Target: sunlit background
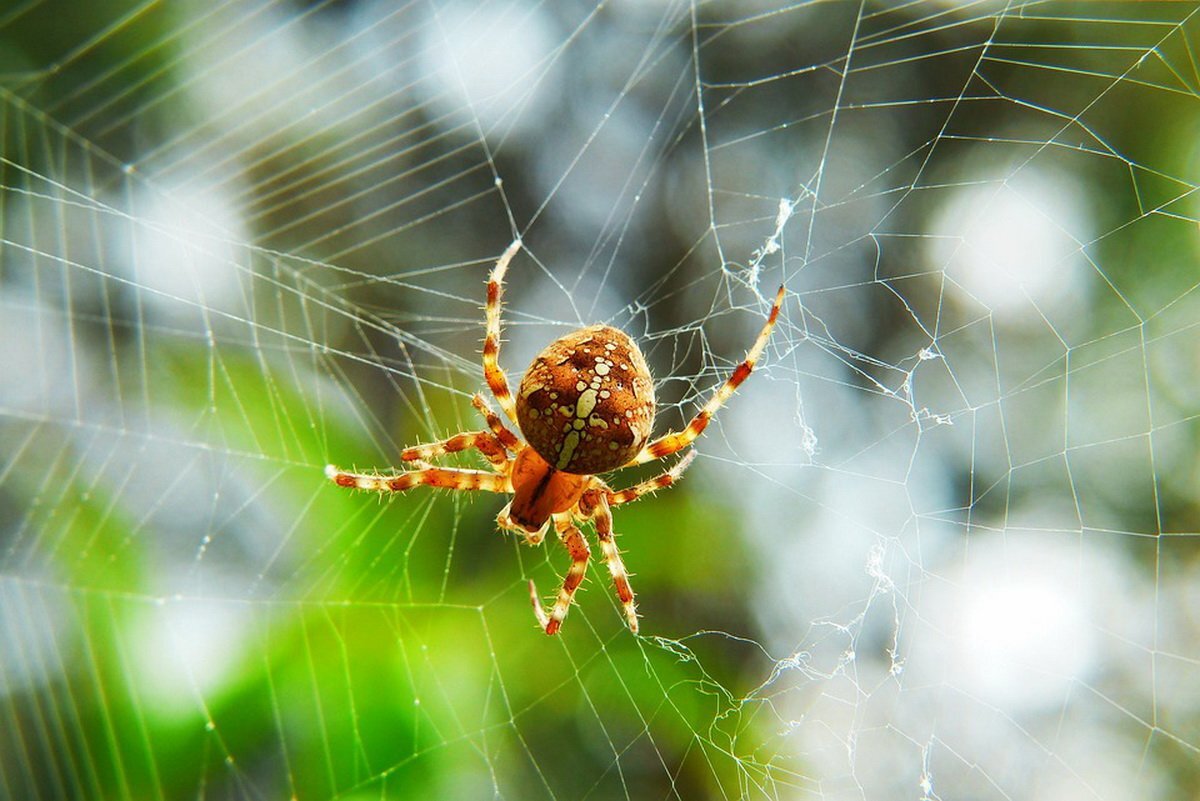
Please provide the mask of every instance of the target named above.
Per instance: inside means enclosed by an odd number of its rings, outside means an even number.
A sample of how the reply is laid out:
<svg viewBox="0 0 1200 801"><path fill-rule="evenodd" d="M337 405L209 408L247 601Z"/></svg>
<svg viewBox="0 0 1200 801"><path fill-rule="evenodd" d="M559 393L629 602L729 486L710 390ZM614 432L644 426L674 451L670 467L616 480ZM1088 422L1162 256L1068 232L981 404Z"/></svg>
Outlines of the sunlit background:
<svg viewBox="0 0 1200 801"><path fill-rule="evenodd" d="M1194 799L1200 791L1200 4L1033 2L386 2L379 0L172 2L17 0L0 7L0 797L18 799ZM682 425L743 356L782 282L788 299L761 365L696 445L700 456L677 487L616 511L616 528L643 614L640 637L627 632L603 563L594 563L559 637L538 632L526 585L551 594L570 561L557 542L532 550L494 527L503 497L419 489L384 500L327 483L325 464L387 471L404 446L481 428L469 397L481 388L484 278L514 236L526 244L509 269L502 360L513 379L547 342L592 321L617 325L641 342L657 381L659 433ZM620 487L653 473L650 466L610 477Z"/></svg>

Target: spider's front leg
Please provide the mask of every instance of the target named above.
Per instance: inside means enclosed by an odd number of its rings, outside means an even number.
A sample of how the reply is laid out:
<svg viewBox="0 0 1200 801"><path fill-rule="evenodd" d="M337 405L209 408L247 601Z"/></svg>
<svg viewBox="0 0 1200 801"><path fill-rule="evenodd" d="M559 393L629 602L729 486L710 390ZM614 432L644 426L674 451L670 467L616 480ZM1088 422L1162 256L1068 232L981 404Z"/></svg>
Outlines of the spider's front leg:
<svg viewBox="0 0 1200 801"><path fill-rule="evenodd" d="M623 490L614 491L597 479L597 485L585 492L581 498L578 507L580 514L593 520L605 563L608 567L618 597L622 604L628 627L635 635L639 630L635 599L628 575L615 542L611 507L629 502L675 483L695 458L695 451L690 451L666 472Z"/></svg>
<svg viewBox="0 0 1200 801"><path fill-rule="evenodd" d="M585 493L579 503L579 512L593 520L604 560L612 577L617 596L621 602L628 627L632 633L637 634L639 630L635 599L629 580L629 574L624 565L615 542L612 517L609 505L607 489L592 489Z"/></svg>
<svg viewBox="0 0 1200 801"><path fill-rule="evenodd" d="M507 476L497 473L465 469L428 467L417 470L388 475L370 474L343 471L331 464L325 467L326 477L341 487L386 492L401 492L421 485L458 490L480 490L501 493L511 492L511 486Z"/></svg>
<svg viewBox="0 0 1200 801"><path fill-rule="evenodd" d="M575 594L585 575L590 556L590 549L579 528L572 523L570 513L566 513L554 516L554 523L560 539L571 555L572 562L549 616L545 613L532 578L529 583L531 600L537 620L547 635L552 635L558 632L567 614Z"/></svg>

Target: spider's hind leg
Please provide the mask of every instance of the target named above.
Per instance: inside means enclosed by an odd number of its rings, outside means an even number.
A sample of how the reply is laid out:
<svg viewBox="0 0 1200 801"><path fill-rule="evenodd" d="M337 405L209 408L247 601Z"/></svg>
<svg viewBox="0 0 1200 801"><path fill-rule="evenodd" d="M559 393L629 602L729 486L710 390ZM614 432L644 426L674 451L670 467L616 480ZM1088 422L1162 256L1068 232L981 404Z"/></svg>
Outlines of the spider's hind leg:
<svg viewBox="0 0 1200 801"><path fill-rule="evenodd" d="M489 277L487 285L486 316L486 331L483 349L483 368L485 379L505 415L515 424L517 420L515 402L511 392L506 374L499 364L503 280L509 264L522 246L522 241L518 238L513 241L496 262Z"/></svg>
<svg viewBox="0 0 1200 801"><path fill-rule="evenodd" d="M780 286L766 321L758 337L746 355L745 359L737 366L726 382L717 389L701 409L682 431L669 433L649 443L629 464L638 464L662 458L684 449L701 435L714 415L734 393L739 385L751 374L766 345L781 310L785 294L785 286Z"/></svg>
<svg viewBox="0 0 1200 801"><path fill-rule="evenodd" d="M676 482L692 462L696 456L695 450L690 450L674 465L668 470L659 475L622 490L615 491L606 489L605 496L609 506L615 506L633 501L643 496L671 486Z"/></svg>
<svg viewBox="0 0 1200 801"><path fill-rule="evenodd" d="M476 393L472 399L472 404L484 418L495 438L508 449L514 452L520 448L521 442L518 436L508 429L500 418L488 403L482 394Z"/></svg>
<svg viewBox="0 0 1200 801"><path fill-rule="evenodd" d="M470 449L477 449L492 464L498 468L503 468L509 461L505 446L493 433L485 431L457 434L442 441L410 447L403 450L400 455L401 461L422 463L450 453L455 453Z"/></svg>

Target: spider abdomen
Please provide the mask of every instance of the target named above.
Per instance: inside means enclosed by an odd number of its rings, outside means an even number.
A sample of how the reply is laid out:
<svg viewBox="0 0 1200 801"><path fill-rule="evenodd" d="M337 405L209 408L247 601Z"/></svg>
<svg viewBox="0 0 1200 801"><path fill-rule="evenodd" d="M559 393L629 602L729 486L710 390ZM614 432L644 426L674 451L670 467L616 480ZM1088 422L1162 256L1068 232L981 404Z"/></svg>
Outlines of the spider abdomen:
<svg viewBox="0 0 1200 801"><path fill-rule="evenodd" d="M574 474L596 474L618 469L638 454L650 436L655 410L653 383L645 359L634 342L625 333L608 326L597 325L577 330L554 341L533 360L522 381L515 401L520 429L530 446L555 469Z"/></svg>

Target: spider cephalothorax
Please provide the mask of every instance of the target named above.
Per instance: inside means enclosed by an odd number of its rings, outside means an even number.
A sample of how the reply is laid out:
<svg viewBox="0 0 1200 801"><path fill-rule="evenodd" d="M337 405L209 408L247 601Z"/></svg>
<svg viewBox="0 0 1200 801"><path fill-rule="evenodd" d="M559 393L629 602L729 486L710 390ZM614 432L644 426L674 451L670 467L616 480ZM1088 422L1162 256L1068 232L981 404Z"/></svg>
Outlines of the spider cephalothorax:
<svg viewBox="0 0 1200 801"><path fill-rule="evenodd" d="M488 430L458 434L443 441L405 449L399 457L420 469L389 475L350 473L329 465L325 474L339 486L380 491L403 491L419 485L512 494L512 499L496 518L500 528L521 534L531 546L540 543L551 522L573 560L550 614L545 613L532 581L528 589L538 621L548 635L558 631L587 568L591 550L576 523L592 522L630 629L636 633L638 625L634 596L614 538L610 508L671 485L689 464L695 452L689 452L665 473L623 490L613 490L597 474L666 457L687 448L704 430L714 413L749 375L766 344L782 305L785 290L781 285L764 326L745 359L681 432L671 433L649 442L655 411L653 380L640 350L627 334L602 324L579 329L554 341L533 360L514 398L498 361L503 278L509 264L522 245L518 238L507 248L495 265L488 282L483 367L486 381L506 416L517 425L525 439L516 436L478 393L472 401L487 422ZM471 448L478 450L491 463L492 471L432 467L424 461Z"/></svg>

